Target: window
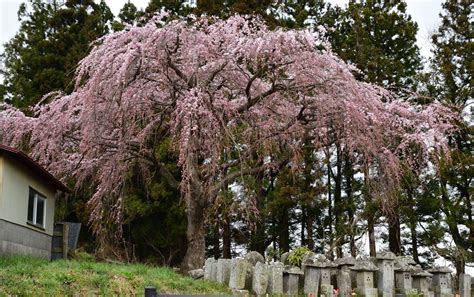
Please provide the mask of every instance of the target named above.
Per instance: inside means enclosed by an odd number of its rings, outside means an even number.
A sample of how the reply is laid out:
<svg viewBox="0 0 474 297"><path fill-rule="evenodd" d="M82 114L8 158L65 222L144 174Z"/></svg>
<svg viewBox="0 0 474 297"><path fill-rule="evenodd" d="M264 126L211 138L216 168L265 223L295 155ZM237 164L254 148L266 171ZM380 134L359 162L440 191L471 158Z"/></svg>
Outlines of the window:
<svg viewBox="0 0 474 297"><path fill-rule="evenodd" d="M45 224L44 225L45 212L46 198L42 195L33 189L31 187L29 191L28 212L27 219L29 223L38 227L44 228Z"/></svg>

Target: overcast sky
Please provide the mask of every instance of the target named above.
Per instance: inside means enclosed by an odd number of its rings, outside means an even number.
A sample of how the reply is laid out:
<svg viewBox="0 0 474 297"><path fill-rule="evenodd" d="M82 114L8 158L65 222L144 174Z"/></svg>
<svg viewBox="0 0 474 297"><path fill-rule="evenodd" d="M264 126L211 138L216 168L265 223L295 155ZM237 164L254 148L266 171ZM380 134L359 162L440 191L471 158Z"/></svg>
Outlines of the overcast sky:
<svg viewBox="0 0 474 297"><path fill-rule="evenodd" d="M418 44L424 56L428 56L430 52L430 47L429 36L438 26L442 0L406 0L408 7L408 11L419 25L418 40ZM17 18L17 13L19 5L27 0L0 0L0 45L4 43L14 36L20 26ZM123 5L128 0L105 0L114 14L116 16ZM145 8L149 0L130 0L139 8ZM329 0L329 2L343 6L349 1L347 0Z"/></svg>

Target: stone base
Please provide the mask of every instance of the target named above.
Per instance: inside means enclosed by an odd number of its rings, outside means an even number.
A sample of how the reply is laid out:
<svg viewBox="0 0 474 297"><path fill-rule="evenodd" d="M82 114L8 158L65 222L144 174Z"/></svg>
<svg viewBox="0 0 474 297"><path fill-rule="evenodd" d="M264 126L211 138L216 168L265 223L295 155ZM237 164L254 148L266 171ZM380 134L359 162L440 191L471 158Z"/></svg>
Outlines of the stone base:
<svg viewBox="0 0 474 297"><path fill-rule="evenodd" d="M434 291L434 297L454 297L456 296L447 289L442 289L436 288L432 291Z"/></svg>
<svg viewBox="0 0 474 297"><path fill-rule="evenodd" d="M285 295L290 296L297 296L299 293L299 275L297 274L285 274L283 278L283 291Z"/></svg>
<svg viewBox="0 0 474 297"><path fill-rule="evenodd" d="M248 290L244 290L234 289L232 291L232 296L245 297L249 297L250 295Z"/></svg>
<svg viewBox="0 0 474 297"><path fill-rule="evenodd" d="M303 281L303 288L304 292L307 296L312 293L312 296L318 296L319 291L318 293L321 272L319 268L315 268L310 266L305 268L305 273L302 277Z"/></svg>
<svg viewBox="0 0 474 297"><path fill-rule="evenodd" d="M357 288L356 291L357 296L364 297L377 297L378 295L378 289L376 288Z"/></svg>
<svg viewBox="0 0 474 297"><path fill-rule="evenodd" d="M333 287L332 285L322 284L320 287L320 295L318 296L331 297L333 296Z"/></svg>
<svg viewBox="0 0 474 297"><path fill-rule="evenodd" d="M434 297L434 292L430 291L421 291L419 294L420 297Z"/></svg>
<svg viewBox="0 0 474 297"><path fill-rule="evenodd" d="M430 292L426 290L422 290L419 292L419 296L422 297L434 297L434 296L433 292Z"/></svg>
<svg viewBox="0 0 474 297"><path fill-rule="evenodd" d="M455 295L451 293L438 293L434 292L434 297L455 297Z"/></svg>
<svg viewBox="0 0 474 297"><path fill-rule="evenodd" d="M42 258L51 259L51 252L52 238L50 235L22 226L2 220L0 220L0 255L28 255Z"/></svg>
<svg viewBox="0 0 474 297"><path fill-rule="evenodd" d="M409 296L418 295L418 290L416 289L411 288L409 289L396 288L395 290L396 294L398 294L404 296Z"/></svg>

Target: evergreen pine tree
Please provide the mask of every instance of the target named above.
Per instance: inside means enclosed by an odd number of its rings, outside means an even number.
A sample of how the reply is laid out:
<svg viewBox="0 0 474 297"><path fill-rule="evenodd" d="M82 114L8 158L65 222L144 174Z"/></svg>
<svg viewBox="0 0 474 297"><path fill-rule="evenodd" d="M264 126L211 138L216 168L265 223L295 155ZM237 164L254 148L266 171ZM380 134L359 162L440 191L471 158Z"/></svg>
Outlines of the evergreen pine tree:
<svg viewBox="0 0 474 297"><path fill-rule="evenodd" d="M390 88L407 88L413 85L413 78L421 66L421 60L416 42L417 25L406 11L407 7L405 1L401 0L392 1L376 0L350 0L347 9L342 10L338 16L339 20L334 23L335 30L327 31L334 50L346 61L358 67L362 72L363 79Z"/></svg>
<svg viewBox="0 0 474 297"><path fill-rule="evenodd" d="M434 99L453 105L459 111L461 119L458 132L451 139L452 147L450 160L442 160L442 166L436 181L441 202L439 206L446 226L445 232L449 232L454 242L454 249L437 250L444 256L449 258L455 262L458 274L464 271L466 262L473 262L474 234L473 207L470 196L473 190L472 179L474 175L473 138L472 113L474 70L474 39L472 15L474 6L470 0L447 0L443 5L443 10L441 14L442 23L438 29L432 37L433 47L433 57L431 61L432 75L431 85L428 89ZM443 237L432 237L433 244L441 242Z"/></svg>
<svg viewBox="0 0 474 297"><path fill-rule="evenodd" d="M3 76L4 80L0 89L4 101L10 102L17 107L26 108L38 102L47 93L57 90L71 91L73 87L71 81L77 64L89 51L91 43L108 32L109 24L113 16L104 1L97 3L91 0L69 0L62 4L58 1L46 2L38 0L29 0L29 5L22 4L18 12L18 16L21 23L19 31L4 47L4 52L1 56L4 66L0 71Z"/></svg>

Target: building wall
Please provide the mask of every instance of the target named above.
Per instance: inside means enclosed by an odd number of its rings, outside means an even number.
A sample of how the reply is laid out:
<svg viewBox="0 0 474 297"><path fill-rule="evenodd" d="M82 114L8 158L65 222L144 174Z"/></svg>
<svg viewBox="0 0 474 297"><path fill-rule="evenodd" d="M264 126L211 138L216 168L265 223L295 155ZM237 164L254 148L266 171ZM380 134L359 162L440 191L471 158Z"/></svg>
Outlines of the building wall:
<svg viewBox="0 0 474 297"><path fill-rule="evenodd" d="M44 232L41 232L0 219L0 255L27 255L49 259L51 258L52 237Z"/></svg>
<svg viewBox="0 0 474 297"><path fill-rule="evenodd" d="M0 156L0 176L4 183L0 180L0 185L3 184L3 189L0 193L0 219L21 226L28 228L36 232L53 236L55 200L55 189L42 178L31 173L26 166L16 161L4 156ZM27 224L27 215L28 207L29 187L31 187L46 197L45 225L44 229L33 226Z"/></svg>
<svg viewBox="0 0 474 297"><path fill-rule="evenodd" d="M3 158L1 154L0 155L0 209L2 208L3 196Z"/></svg>

